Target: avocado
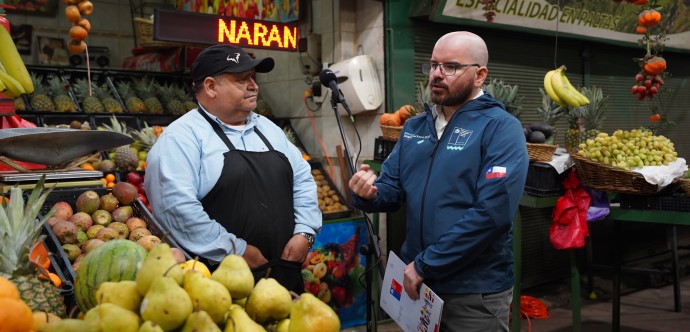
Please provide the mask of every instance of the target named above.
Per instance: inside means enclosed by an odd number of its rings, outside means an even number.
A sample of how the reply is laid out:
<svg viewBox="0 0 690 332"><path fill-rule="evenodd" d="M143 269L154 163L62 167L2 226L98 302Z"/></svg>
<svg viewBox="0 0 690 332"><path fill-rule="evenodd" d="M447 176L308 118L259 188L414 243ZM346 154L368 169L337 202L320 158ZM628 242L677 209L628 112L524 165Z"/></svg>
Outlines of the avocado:
<svg viewBox="0 0 690 332"><path fill-rule="evenodd" d="M543 133L546 139L548 139L553 133L553 129L549 124L543 123L535 123L530 126L531 131L539 131Z"/></svg>
<svg viewBox="0 0 690 332"><path fill-rule="evenodd" d="M546 138L545 134L543 132L539 131L532 131L527 139L529 143L533 143L542 144L545 142Z"/></svg>

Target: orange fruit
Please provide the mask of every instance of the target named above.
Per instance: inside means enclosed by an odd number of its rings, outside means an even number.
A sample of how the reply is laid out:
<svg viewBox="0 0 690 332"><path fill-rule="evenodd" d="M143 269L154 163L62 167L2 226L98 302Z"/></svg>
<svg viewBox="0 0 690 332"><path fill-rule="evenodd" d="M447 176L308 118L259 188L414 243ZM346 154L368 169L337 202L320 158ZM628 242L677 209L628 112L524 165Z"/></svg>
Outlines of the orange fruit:
<svg viewBox="0 0 690 332"><path fill-rule="evenodd" d="M70 27L69 34L72 39L73 40L77 41L81 41L85 40L88 36L88 31L84 28L78 25L73 25L71 29Z"/></svg>
<svg viewBox="0 0 690 332"><path fill-rule="evenodd" d="M0 327L2 327L2 331L12 331L23 332L31 330L33 323L33 317L31 309L22 300L10 298L0 298L0 317Z"/></svg>
<svg viewBox="0 0 690 332"><path fill-rule="evenodd" d="M74 40L70 40L67 45L68 50L70 54L81 54L85 50L87 46L85 42L83 41Z"/></svg>
<svg viewBox="0 0 690 332"><path fill-rule="evenodd" d="M90 170L94 170L94 168L92 164L87 162L80 165L80 167L84 169Z"/></svg>
<svg viewBox="0 0 690 332"><path fill-rule="evenodd" d="M73 5L68 5L70 6L66 6L65 13L65 15L68 21L74 23L78 22L81 18L81 15L77 6Z"/></svg>
<svg viewBox="0 0 690 332"><path fill-rule="evenodd" d="M111 188L114 187L115 183L113 182L107 182L106 186L107 188Z"/></svg>
<svg viewBox="0 0 690 332"><path fill-rule="evenodd" d="M99 179L106 185L107 185L108 181L104 178Z"/></svg>
<svg viewBox="0 0 690 332"><path fill-rule="evenodd" d="M9 280L3 277L0 277L0 298L5 298L20 299L19 293L17 287Z"/></svg>
<svg viewBox="0 0 690 332"><path fill-rule="evenodd" d="M392 126L397 127L402 126L402 120L399 115L400 114L394 113L384 113L383 115L382 113L380 120L380 124L387 126Z"/></svg>
<svg viewBox="0 0 690 332"><path fill-rule="evenodd" d="M107 174L105 178L108 182L114 182L115 180L115 175L111 173L109 174Z"/></svg>
<svg viewBox="0 0 690 332"><path fill-rule="evenodd" d="M44 327L43 326L50 322L59 321L62 319L58 316L51 313L41 312L33 312L33 320L32 331L42 331L40 330Z"/></svg>

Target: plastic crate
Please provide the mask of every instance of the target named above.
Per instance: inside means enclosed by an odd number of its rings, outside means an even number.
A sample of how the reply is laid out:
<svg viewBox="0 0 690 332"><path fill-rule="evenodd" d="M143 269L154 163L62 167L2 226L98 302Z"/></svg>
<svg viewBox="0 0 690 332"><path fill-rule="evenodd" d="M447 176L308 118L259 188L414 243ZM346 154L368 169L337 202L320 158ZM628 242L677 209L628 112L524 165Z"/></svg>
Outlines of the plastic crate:
<svg viewBox="0 0 690 332"><path fill-rule="evenodd" d="M562 181L567 177L567 174L570 170L564 172L560 174L549 164L538 162L530 162L524 191L526 195L542 197L551 196L561 196L565 191L562 185Z"/></svg>
<svg viewBox="0 0 690 332"><path fill-rule="evenodd" d="M374 150L374 160L378 162L383 162L390 154L398 141L393 141L385 139L381 136L375 139Z"/></svg>
<svg viewBox="0 0 690 332"><path fill-rule="evenodd" d="M170 245L179 249L184 253L186 259L191 259L191 256L181 247L177 243L151 214L138 199L132 204L133 212L133 216L143 219L146 223L148 228L151 233ZM55 203L62 201L68 202L75 209L76 199L85 191L92 190L101 195L107 194L110 190L103 188L72 188L68 189L56 189L48 196L41 210L41 215L47 214ZM56 255L56 264L62 271L67 280L73 284L75 279L75 272L72 265L54 233L48 225L44 225L44 232L49 240L45 243L50 252Z"/></svg>
<svg viewBox="0 0 690 332"><path fill-rule="evenodd" d="M651 210L661 210L661 202L660 197L656 196L637 195L621 194L619 196L620 208L623 209Z"/></svg>

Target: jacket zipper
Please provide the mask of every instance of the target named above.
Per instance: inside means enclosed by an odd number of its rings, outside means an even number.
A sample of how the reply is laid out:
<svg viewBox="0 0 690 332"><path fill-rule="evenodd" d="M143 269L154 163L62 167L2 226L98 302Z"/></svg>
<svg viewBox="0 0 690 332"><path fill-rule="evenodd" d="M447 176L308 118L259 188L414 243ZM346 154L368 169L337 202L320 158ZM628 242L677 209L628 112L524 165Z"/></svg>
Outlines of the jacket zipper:
<svg viewBox="0 0 690 332"><path fill-rule="evenodd" d="M431 160L430 164L426 178L424 188L422 195L422 200L420 210L420 220L419 224L420 244L423 251L424 245L424 234L423 230L424 218L423 218L425 207L426 198L426 194L428 187L431 172L434 164L435 158L435 154L439 145L446 133L445 128L444 131L441 136L441 137L437 139L435 143L430 156ZM432 134L436 137L436 129L433 120L432 123Z"/></svg>

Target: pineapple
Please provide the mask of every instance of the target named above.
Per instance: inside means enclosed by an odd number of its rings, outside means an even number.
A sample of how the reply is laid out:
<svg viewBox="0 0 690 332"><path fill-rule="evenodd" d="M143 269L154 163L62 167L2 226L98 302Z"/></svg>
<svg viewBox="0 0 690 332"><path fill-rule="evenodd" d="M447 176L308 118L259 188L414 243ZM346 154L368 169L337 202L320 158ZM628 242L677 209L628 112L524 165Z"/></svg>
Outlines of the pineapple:
<svg viewBox="0 0 690 332"><path fill-rule="evenodd" d="M125 170L129 171L134 170L139 166L138 155L138 151L130 145L126 145L118 147L114 151L114 158L115 167L120 170ZM103 124L104 129L126 135L129 135L125 122L120 123L113 114L110 120L112 124Z"/></svg>
<svg viewBox="0 0 690 332"><path fill-rule="evenodd" d="M34 86L34 91L30 98L30 104L33 109L38 112L47 112L56 110L52 100L48 95L48 93L45 87L42 82L42 78L38 76L38 74L32 72L30 75Z"/></svg>
<svg viewBox="0 0 690 332"><path fill-rule="evenodd" d="M114 98L110 89L106 82L102 85L94 85L93 87L95 95L99 98L104 107L106 113L121 113L124 111L122 106L119 101Z"/></svg>
<svg viewBox="0 0 690 332"><path fill-rule="evenodd" d="M14 106L16 111L26 111L26 104L23 97L21 96L20 96L14 99Z"/></svg>
<svg viewBox="0 0 690 332"><path fill-rule="evenodd" d="M6 206L0 206L0 262L0 275L9 279L17 286L22 300L34 311L44 311L62 317L66 317L66 308L59 289L46 279L39 278L39 274L46 273L42 266L40 272L29 259L30 252L44 237L41 233L44 222L53 215L51 211L38 220L37 216L47 197L53 189L43 191L44 175L38 182L28 199L25 207L22 189L15 187L10 189L10 199Z"/></svg>
<svg viewBox="0 0 690 332"><path fill-rule="evenodd" d="M417 113L425 111L424 104L428 105L433 108L433 105L430 99L430 89L428 85L428 77L423 80L417 83L416 99L417 98L416 105Z"/></svg>
<svg viewBox="0 0 690 332"><path fill-rule="evenodd" d="M262 115L266 117L271 118L274 116L271 108L265 100L259 95L257 98L257 106L254 111L256 113ZM197 107L195 104L195 108Z"/></svg>
<svg viewBox="0 0 690 332"><path fill-rule="evenodd" d="M82 79L77 80L74 86L76 95L78 99L82 101L82 108L85 113L101 113L105 110L103 105L100 100L96 97L92 95L89 84L86 79Z"/></svg>
<svg viewBox="0 0 690 332"><path fill-rule="evenodd" d="M135 89L138 95L144 102L147 112L153 114L162 114L164 110L162 105L160 101L156 96L157 83L153 79L149 77L144 77L135 81Z"/></svg>
<svg viewBox="0 0 690 332"><path fill-rule="evenodd" d="M145 123L144 128L140 130L136 130L131 132L131 136L137 141L133 145L139 148L139 151L144 151L148 152L155 143L156 143L158 136L156 136L152 127L150 127Z"/></svg>
<svg viewBox="0 0 690 332"><path fill-rule="evenodd" d="M604 96L602 91L598 86L593 86L590 88L582 88L581 92L590 100L589 104L582 107L581 115L584 131L580 141L583 142L590 138L592 139L596 137L601 130L603 121L605 119L604 112L607 105L608 96Z"/></svg>
<svg viewBox="0 0 690 332"><path fill-rule="evenodd" d="M539 88L540 92L542 96L542 105L539 107L537 109L538 114L542 117L543 121L551 127L553 131L552 135L546 140L545 144L555 144L555 139L557 136L557 130L556 123L566 112L565 108L555 103L545 92L542 88Z"/></svg>
<svg viewBox="0 0 690 332"><path fill-rule="evenodd" d="M73 100L67 93L67 87L63 81L57 76L54 76L48 80L48 83L55 107L58 112L76 112L77 110Z"/></svg>
<svg viewBox="0 0 690 332"><path fill-rule="evenodd" d="M565 141L565 147L566 151L570 152L574 148L578 147L580 142L581 131L580 126L580 116L582 109L581 107L577 107L565 106L566 112L565 112L567 121L569 126L566 132Z"/></svg>
<svg viewBox="0 0 690 332"><path fill-rule="evenodd" d="M506 111L518 119L520 119L520 102L523 97L518 97L517 93L519 86L515 85L512 86L504 83L502 80L494 79L488 84L483 86L483 89L497 100L504 104Z"/></svg>
<svg viewBox="0 0 690 332"><path fill-rule="evenodd" d="M186 112L190 111L197 108L198 104L194 101L193 97L183 88L181 87L177 87L176 89L178 96L180 96L184 106ZM260 99L261 98L257 99L257 107L258 109L258 104Z"/></svg>
<svg viewBox="0 0 690 332"><path fill-rule="evenodd" d="M121 98L125 100L125 104L126 108L129 113L141 113L145 111L145 107L144 103L140 98L136 96L132 88L130 82L122 81L117 83L116 88Z"/></svg>
<svg viewBox="0 0 690 332"><path fill-rule="evenodd" d="M179 89L172 84L165 84L163 85L159 85L158 90L159 95L160 99L164 102L167 109L169 113L176 116L184 114L187 111L183 103L179 98Z"/></svg>

